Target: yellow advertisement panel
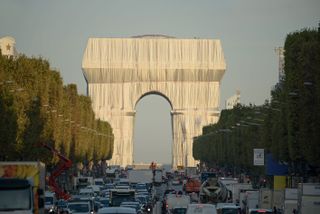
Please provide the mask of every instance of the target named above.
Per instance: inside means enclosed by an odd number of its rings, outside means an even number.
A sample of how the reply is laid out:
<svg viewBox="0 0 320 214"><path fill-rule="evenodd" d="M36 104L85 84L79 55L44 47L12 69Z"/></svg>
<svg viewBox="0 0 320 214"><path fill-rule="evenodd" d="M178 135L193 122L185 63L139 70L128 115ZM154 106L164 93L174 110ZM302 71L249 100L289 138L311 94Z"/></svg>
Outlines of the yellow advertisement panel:
<svg viewBox="0 0 320 214"><path fill-rule="evenodd" d="M284 190L286 187L286 176L274 176L274 190Z"/></svg>

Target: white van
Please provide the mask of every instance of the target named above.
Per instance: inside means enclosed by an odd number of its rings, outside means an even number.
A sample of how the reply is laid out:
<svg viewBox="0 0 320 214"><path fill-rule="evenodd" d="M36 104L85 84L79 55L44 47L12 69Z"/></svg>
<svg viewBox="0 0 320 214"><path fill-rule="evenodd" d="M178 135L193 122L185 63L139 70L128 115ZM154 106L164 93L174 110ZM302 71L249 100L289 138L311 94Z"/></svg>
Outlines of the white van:
<svg viewBox="0 0 320 214"><path fill-rule="evenodd" d="M209 204L189 204L187 208L187 210L186 214L217 214L217 211L215 205Z"/></svg>

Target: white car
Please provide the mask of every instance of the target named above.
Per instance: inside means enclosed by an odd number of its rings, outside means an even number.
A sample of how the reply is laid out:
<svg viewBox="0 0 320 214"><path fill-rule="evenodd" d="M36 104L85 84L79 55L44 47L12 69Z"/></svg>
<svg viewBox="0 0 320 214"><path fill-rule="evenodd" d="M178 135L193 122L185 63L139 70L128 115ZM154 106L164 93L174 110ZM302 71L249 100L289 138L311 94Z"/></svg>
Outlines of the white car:
<svg viewBox="0 0 320 214"><path fill-rule="evenodd" d="M217 214L217 211L215 205L209 204L189 204L187 208L187 210L186 214Z"/></svg>
<svg viewBox="0 0 320 214"><path fill-rule="evenodd" d="M134 208L120 207L105 207L107 208L102 208L98 210L98 214L135 214L137 213L135 209Z"/></svg>

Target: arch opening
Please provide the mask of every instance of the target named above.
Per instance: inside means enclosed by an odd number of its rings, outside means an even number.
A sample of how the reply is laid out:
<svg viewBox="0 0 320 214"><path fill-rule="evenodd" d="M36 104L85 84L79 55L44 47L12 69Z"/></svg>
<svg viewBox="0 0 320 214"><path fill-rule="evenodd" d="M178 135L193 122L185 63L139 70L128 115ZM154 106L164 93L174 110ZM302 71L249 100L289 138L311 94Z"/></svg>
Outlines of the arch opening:
<svg viewBox="0 0 320 214"><path fill-rule="evenodd" d="M134 125L133 148L133 156L134 164L138 164L142 163L147 164L153 161L163 164L172 164L172 147L173 143L171 114L170 113L172 109L172 105L169 99L161 93L152 91L145 94L140 97L135 106L136 113Z"/></svg>

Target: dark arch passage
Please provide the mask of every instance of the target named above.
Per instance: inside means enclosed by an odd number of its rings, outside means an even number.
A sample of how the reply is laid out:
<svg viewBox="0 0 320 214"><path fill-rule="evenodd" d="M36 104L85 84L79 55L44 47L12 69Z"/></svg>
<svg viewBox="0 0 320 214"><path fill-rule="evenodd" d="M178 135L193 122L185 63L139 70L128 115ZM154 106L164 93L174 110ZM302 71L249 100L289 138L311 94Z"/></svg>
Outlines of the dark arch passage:
<svg viewBox="0 0 320 214"><path fill-rule="evenodd" d="M164 164L171 164L172 160L172 125L170 112L171 110L171 105L167 99L163 95L155 93L149 93L142 96L137 103L135 108L136 112L135 122L134 127L134 139L133 143L134 151L134 163L149 163L153 161ZM157 109L154 109L154 105L158 107Z"/></svg>

